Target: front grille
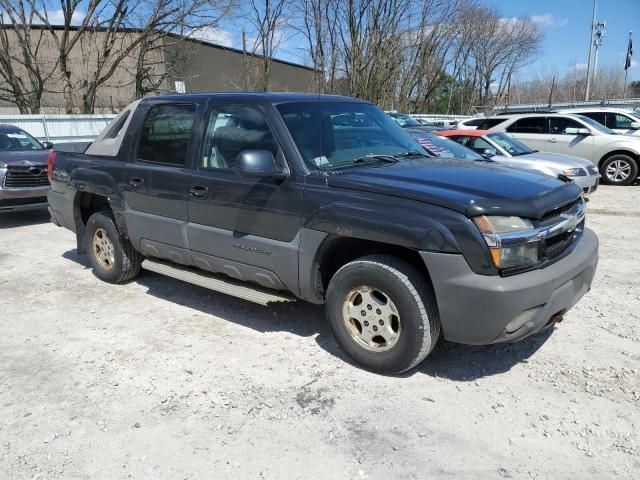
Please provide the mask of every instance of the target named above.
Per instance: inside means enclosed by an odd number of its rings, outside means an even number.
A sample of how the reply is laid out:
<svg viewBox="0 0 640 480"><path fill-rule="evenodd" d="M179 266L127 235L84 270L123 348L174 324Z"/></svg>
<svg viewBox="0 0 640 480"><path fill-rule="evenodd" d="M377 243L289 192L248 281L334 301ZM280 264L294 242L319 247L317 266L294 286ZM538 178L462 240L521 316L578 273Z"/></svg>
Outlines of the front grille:
<svg viewBox="0 0 640 480"><path fill-rule="evenodd" d="M13 207L28 205L37 204L42 204L47 203L47 196L42 196L40 197L25 198L11 199L0 199L0 208Z"/></svg>
<svg viewBox="0 0 640 480"><path fill-rule="evenodd" d="M572 243L577 237L576 230L571 232L564 232L555 236L546 239L541 246L541 257L550 260L555 258L564 252Z"/></svg>
<svg viewBox="0 0 640 480"><path fill-rule="evenodd" d="M545 214L539 222L537 226L544 227L549 226L554 224L558 222L562 214L570 212L573 210L583 201L582 198L579 198L574 201L564 206L550 211Z"/></svg>
<svg viewBox="0 0 640 480"><path fill-rule="evenodd" d="M4 182L4 188L30 188L45 187L49 186L49 183L47 175L47 166L34 166L32 167L11 167L7 170Z"/></svg>

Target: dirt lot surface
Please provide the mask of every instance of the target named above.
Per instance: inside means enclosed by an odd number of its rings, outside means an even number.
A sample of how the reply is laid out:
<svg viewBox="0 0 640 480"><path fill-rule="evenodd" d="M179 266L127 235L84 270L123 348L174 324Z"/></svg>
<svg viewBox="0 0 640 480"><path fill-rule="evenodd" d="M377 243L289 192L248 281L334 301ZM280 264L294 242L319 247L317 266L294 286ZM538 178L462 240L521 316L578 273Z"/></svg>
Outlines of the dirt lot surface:
<svg viewBox="0 0 640 480"><path fill-rule="evenodd" d="M329 479L493 478L534 479L640 478L640 186L621 188L602 187L589 202L588 224L601 237L600 262L593 289L555 328L516 344L474 348L443 342L419 368L399 378L370 374L349 364L331 337L320 307L303 304L262 307L146 272L129 285L115 286L99 282L76 253L73 233L49 224L45 213L13 214L0 217L0 479Z"/></svg>

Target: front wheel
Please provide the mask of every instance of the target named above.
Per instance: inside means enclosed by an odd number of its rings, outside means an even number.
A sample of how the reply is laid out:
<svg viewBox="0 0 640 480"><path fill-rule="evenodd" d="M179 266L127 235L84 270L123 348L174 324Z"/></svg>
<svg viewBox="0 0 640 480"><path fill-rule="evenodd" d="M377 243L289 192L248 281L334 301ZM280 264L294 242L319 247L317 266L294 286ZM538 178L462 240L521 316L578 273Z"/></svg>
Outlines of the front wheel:
<svg viewBox="0 0 640 480"><path fill-rule="evenodd" d="M345 265L337 271L331 280L326 295L326 309L328 320L337 341L355 362L368 370L388 374L400 373L416 366L432 351L439 337L440 325L434 294L431 287L423 275L405 261L385 255L373 255L360 258Z"/></svg>
<svg viewBox="0 0 640 480"><path fill-rule="evenodd" d="M628 155L620 154L615 154L603 161L600 167L600 172L602 176L602 182L606 184L625 186L631 184L636 178L638 174L638 166L635 160Z"/></svg>
<svg viewBox="0 0 640 480"><path fill-rule="evenodd" d="M86 232L87 250L95 275L102 280L111 283L123 283L131 280L137 276L140 271L143 258L133 247L128 239L124 238L118 231L112 214L108 211L102 211L92 214L87 223Z"/></svg>

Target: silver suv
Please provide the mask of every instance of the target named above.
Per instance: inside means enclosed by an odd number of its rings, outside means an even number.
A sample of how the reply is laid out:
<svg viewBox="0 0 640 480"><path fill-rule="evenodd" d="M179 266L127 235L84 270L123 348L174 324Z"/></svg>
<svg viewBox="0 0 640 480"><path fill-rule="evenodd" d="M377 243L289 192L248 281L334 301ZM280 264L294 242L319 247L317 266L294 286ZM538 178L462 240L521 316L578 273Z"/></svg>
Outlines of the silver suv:
<svg viewBox="0 0 640 480"><path fill-rule="evenodd" d="M603 183L615 185L629 185L637 179L640 160L640 138L618 134L592 119L578 114L556 113L536 113L532 114L524 114L502 115L488 118L477 128L504 131L534 150L578 156L591 161L600 171Z"/></svg>

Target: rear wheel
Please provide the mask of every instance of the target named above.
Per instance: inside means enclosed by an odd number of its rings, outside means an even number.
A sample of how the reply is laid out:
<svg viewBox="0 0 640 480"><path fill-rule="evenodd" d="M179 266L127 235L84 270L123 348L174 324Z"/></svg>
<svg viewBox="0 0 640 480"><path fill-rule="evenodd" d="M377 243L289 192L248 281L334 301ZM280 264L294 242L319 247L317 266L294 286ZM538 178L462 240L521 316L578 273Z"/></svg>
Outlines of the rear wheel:
<svg viewBox="0 0 640 480"><path fill-rule="evenodd" d="M111 211L102 211L92 214L87 223L86 232L87 250L95 275L102 280L111 283L123 283L131 280L137 276L140 270L143 258L133 247L129 241L118 232Z"/></svg>
<svg viewBox="0 0 640 480"><path fill-rule="evenodd" d="M399 259L383 255L372 255L355 260L342 267L331 279L326 296L326 309L328 319L337 341L355 362L366 369L387 374L399 373L415 367L432 351L439 337L440 325L433 291L424 276L409 264Z"/></svg>
<svg viewBox="0 0 640 480"><path fill-rule="evenodd" d="M602 182L606 184L623 186L631 184L636 178L638 174L638 166L635 160L630 156L623 154L615 154L603 161L600 167L600 172L602 176Z"/></svg>

